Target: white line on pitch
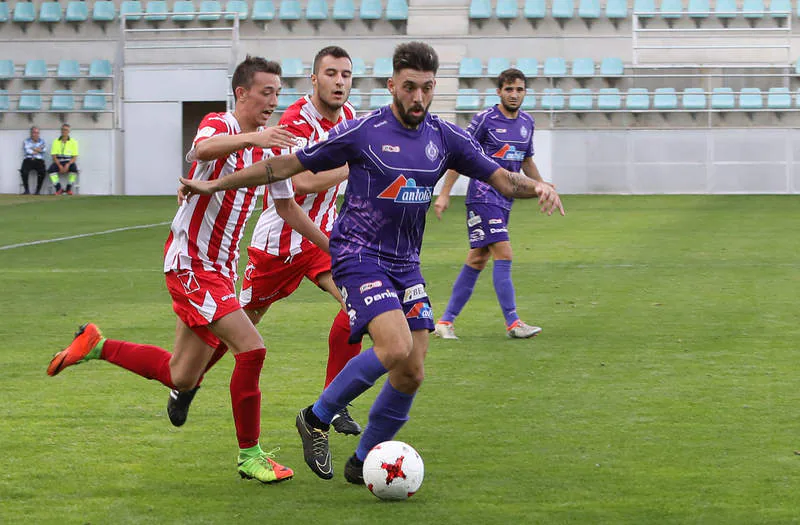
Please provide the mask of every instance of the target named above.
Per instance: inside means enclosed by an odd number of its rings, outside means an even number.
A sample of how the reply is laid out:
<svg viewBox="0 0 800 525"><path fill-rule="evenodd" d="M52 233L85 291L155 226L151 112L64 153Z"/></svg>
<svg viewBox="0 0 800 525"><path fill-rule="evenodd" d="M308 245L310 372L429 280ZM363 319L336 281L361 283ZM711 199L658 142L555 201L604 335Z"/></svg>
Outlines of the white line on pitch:
<svg viewBox="0 0 800 525"><path fill-rule="evenodd" d="M40 240L22 243L0 246L0 251L5 250L50 243L95 236L140 229L143 229L171 224L171 221L157 223L125 227L112 229L98 232L94 232L69 236L51 239Z"/></svg>

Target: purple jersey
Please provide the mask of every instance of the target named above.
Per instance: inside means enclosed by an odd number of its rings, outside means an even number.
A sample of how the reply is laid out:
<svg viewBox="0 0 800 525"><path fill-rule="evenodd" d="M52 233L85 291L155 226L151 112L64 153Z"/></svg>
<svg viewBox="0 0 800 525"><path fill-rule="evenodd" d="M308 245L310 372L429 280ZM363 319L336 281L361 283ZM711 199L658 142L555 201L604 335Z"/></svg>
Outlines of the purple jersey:
<svg viewBox="0 0 800 525"><path fill-rule="evenodd" d="M349 163L349 176L343 204L330 236L330 249L333 263L353 257L367 257L388 270L402 270L418 265L426 215L435 184L448 169L454 169L467 176L485 181L498 167L465 131L429 113L416 130L404 128L393 114L389 105L359 119L343 122L332 129L327 139L298 151L296 155L303 166L313 172L325 171Z"/></svg>
<svg viewBox="0 0 800 525"><path fill-rule="evenodd" d="M534 119L527 113L520 111L516 119L508 119L496 105L475 115L466 131L471 134L482 147L484 152L504 168L511 172L520 172L523 160L528 157L532 157L534 153L533 144ZM504 196L487 184L474 179L469 182L465 204L475 203L496 205L510 210L513 200Z"/></svg>

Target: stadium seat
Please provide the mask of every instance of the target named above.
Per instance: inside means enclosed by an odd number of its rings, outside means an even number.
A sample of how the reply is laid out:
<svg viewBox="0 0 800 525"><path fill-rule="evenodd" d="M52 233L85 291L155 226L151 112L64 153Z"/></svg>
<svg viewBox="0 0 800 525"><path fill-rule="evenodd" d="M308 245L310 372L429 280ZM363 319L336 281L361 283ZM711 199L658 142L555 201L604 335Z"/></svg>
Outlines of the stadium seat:
<svg viewBox="0 0 800 525"><path fill-rule="evenodd" d="M624 65L622 59L615 57L607 57L602 60L600 66L600 76L606 78L621 77L624 73Z"/></svg>
<svg viewBox="0 0 800 525"><path fill-rule="evenodd" d="M655 89L653 100L653 109L665 111L678 109L678 100L675 88L669 87L664 87Z"/></svg>
<svg viewBox="0 0 800 525"><path fill-rule="evenodd" d="M382 16L382 9L381 0L362 0L359 12L359 16L362 20L371 21L380 20Z"/></svg>
<svg viewBox="0 0 800 525"><path fill-rule="evenodd" d="M376 59L373 65L373 77L380 78L387 78L392 76L393 72L393 67L392 58L388 57L381 57Z"/></svg>
<svg viewBox="0 0 800 525"><path fill-rule="evenodd" d="M759 19L763 19L765 8L763 0L744 0L742 7L743 18L750 20L752 24Z"/></svg>
<svg viewBox="0 0 800 525"><path fill-rule="evenodd" d="M480 97L477 89L468 88L466 89L459 89L456 99L456 110L469 111L477 111L480 107Z"/></svg>
<svg viewBox="0 0 800 525"><path fill-rule="evenodd" d="M173 6L173 14L172 18L173 22L183 23L193 21L196 15L196 12L194 4L192 0L176 0Z"/></svg>
<svg viewBox="0 0 800 525"><path fill-rule="evenodd" d="M366 65L364 59L359 57L351 57L352 67L352 75L355 77L361 77L366 75Z"/></svg>
<svg viewBox="0 0 800 525"><path fill-rule="evenodd" d="M683 90L682 101L682 107L687 110L705 110L707 105L706 96L703 88L687 88Z"/></svg>
<svg viewBox="0 0 800 525"><path fill-rule="evenodd" d="M710 17L711 11L709 0L689 0L687 10L689 18L693 19L699 28L701 21Z"/></svg>
<svg viewBox="0 0 800 525"><path fill-rule="evenodd" d="M577 88L570 91L569 100L569 109L576 112L592 110L593 108L593 95L591 89L581 88Z"/></svg>
<svg viewBox="0 0 800 525"><path fill-rule="evenodd" d="M277 110L281 111L286 109L298 99L300 94L296 88L290 87L283 87L278 97L278 103Z"/></svg>
<svg viewBox="0 0 800 525"><path fill-rule="evenodd" d="M595 76L595 62L590 58L577 58L572 63L571 76L578 78L589 78Z"/></svg>
<svg viewBox="0 0 800 525"><path fill-rule="evenodd" d="M10 110L10 98L6 90L0 90L0 112L6 112Z"/></svg>
<svg viewBox="0 0 800 525"><path fill-rule="evenodd" d="M739 97L739 107L742 109L749 109L754 110L763 108L763 99L761 90L758 88L742 88Z"/></svg>
<svg viewBox="0 0 800 525"><path fill-rule="evenodd" d="M794 67L795 75L796 75L800 76L800 59L798 59L795 64L795 69Z"/></svg>
<svg viewBox="0 0 800 525"><path fill-rule="evenodd" d="M713 89L711 97L711 108L720 110L723 109L732 109L735 107L733 90L729 87L718 87Z"/></svg>
<svg viewBox="0 0 800 525"><path fill-rule="evenodd" d="M10 18L9 6L8 2L0 2L0 23L8 22Z"/></svg>
<svg viewBox="0 0 800 525"><path fill-rule="evenodd" d="M551 13L553 18L561 22L565 21L572 18L574 14L574 0L553 0Z"/></svg>
<svg viewBox="0 0 800 525"><path fill-rule="evenodd" d="M249 13L249 7L247 1L243 0L229 0L226 4L224 10L226 13L223 18L230 21L235 19L235 13L238 13L239 21L247 20Z"/></svg>
<svg viewBox="0 0 800 525"><path fill-rule="evenodd" d="M488 59L487 68L487 75L492 78L499 76L503 71L511 67L510 61L506 58L502 57L492 57Z"/></svg>
<svg viewBox="0 0 800 525"><path fill-rule="evenodd" d="M333 5L332 16L333 20L338 21L352 21L355 17L355 5L353 0L335 0Z"/></svg>
<svg viewBox="0 0 800 525"><path fill-rule="evenodd" d="M527 77L534 77L538 76L538 60L534 58L519 58L516 64L516 68L523 72Z"/></svg>
<svg viewBox="0 0 800 525"><path fill-rule="evenodd" d="M74 24L79 24L88 20L88 4L86 1L70 0L67 5L65 15L65 21Z"/></svg>
<svg viewBox="0 0 800 525"><path fill-rule="evenodd" d="M625 106L626 110L635 112L636 111L644 111L650 109L649 91L645 88L630 88L625 98Z"/></svg>
<svg viewBox="0 0 800 525"><path fill-rule="evenodd" d="M480 58L470 57L461 58L458 75L461 78L473 78L482 76L482 64Z"/></svg>
<svg viewBox="0 0 800 525"><path fill-rule="evenodd" d="M627 0L607 0L605 13L607 18L616 24L619 20L628 19L628 4Z"/></svg>
<svg viewBox="0 0 800 525"><path fill-rule="evenodd" d="M264 23L273 20L275 15L275 9L273 0L257 0L253 3L252 16L252 20L258 22Z"/></svg>
<svg viewBox="0 0 800 525"><path fill-rule="evenodd" d="M47 75L47 68L44 60L39 59L37 60L29 60L25 66L23 76L26 80L43 80Z"/></svg>
<svg viewBox="0 0 800 525"><path fill-rule="evenodd" d="M492 9L490 0L471 0L471 1L468 13L469 19L474 20L486 20L491 18Z"/></svg>
<svg viewBox="0 0 800 525"><path fill-rule="evenodd" d="M774 87L769 89L767 97L767 107L770 109L787 109L791 108L792 101L791 100L791 96L789 88L783 87Z"/></svg>
<svg viewBox="0 0 800 525"><path fill-rule="evenodd" d="M279 20L284 21L291 22L299 20L302 18L302 12L300 2L299 0L281 0L279 11Z"/></svg>
<svg viewBox="0 0 800 525"><path fill-rule="evenodd" d="M51 100L50 111L65 112L73 111L75 105L73 92L70 90L56 90Z"/></svg>
<svg viewBox="0 0 800 525"><path fill-rule="evenodd" d="M791 0L771 0L769 8L770 16L775 19L785 19L791 16L792 10L792 5Z"/></svg>
<svg viewBox="0 0 800 525"><path fill-rule="evenodd" d="M356 110L360 110L362 107L362 95L360 89L356 88L352 88L348 100L350 103Z"/></svg>
<svg viewBox="0 0 800 525"><path fill-rule="evenodd" d="M94 3L92 11L92 20L102 24L116 20L116 10L114 2L110 0L99 0Z"/></svg>
<svg viewBox="0 0 800 525"><path fill-rule="evenodd" d="M387 88L375 88L371 90L369 105L369 109L376 109L392 103L392 97Z"/></svg>
<svg viewBox="0 0 800 525"><path fill-rule="evenodd" d="M518 7L517 0L497 0L495 12L498 19L502 21L510 21L516 19L518 15Z"/></svg>
<svg viewBox="0 0 800 525"><path fill-rule="evenodd" d="M80 76L80 66L77 60L65 60L67 59L59 61L58 65L56 75L59 80L64 81L76 81Z"/></svg>
<svg viewBox="0 0 800 525"><path fill-rule="evenodd" d="M501 102L500 98L497 94L495 88L487 88L484 92L484 101L483 108L489 108Z"/></svg>
<svg viewBox="0 0 800 525"><path fill-rule="evenodd" d="M281 60L282 77L291 78L296 78L304 76L304 66L302 60L299 58L285 58Z"/></svg>
<svg viewBox="0 0 800 525"><path fill-rule="evenodd" d="M308 0L306 7L306 13L305 18L310 21L319 22L328 18L328 6L326 0Z"/></svg>
<svg viewBox="0 0 800 525"><path fill-rule="evenodd" d="M110 79L112 76L112 68L111 64L108 60L100 59L93 59L89 65L88 79L94 81L100 81Z"/></svg>
<svg viewBox="0 0 800 525"><path fill-rule="evenodd" d="M121 5L119 13L121 18L125 15L125 20L130 21L137 21L141 19L143 14L141 1L137 0L124 0Z"/></svg>
<svg viewBox="0 0 800 525"><path fill-rule="evenodd" d="M83 109L89 111L105 111L106 107L106 98L102 90L87 90L83 100Z"/></svg>
<svg viewBox="0 0 800 525"><path fill-rule="evenodd" d="M62 18L62 13L60 4L57 2L51 1L41 2L39 13L39 17L38 21L41 23L52 24L59 23Z"/></svg>
<svg viewBox="0 0 800 525"><path fill-rule="evenodd" d="M599 110L614 111L621 109L621 96L618 88L603 88L598 90L597 107Z"/></svg>
<svg viewBox="0 0 800 525"><path fill-rule="evenodd" d="M682 0L661 0L659 11L661 18L668 20L672 20L681 18L683 14L683 9Z"/></svg>
<svg viewBox="0 0 800 525"><path fill-rule="evenodd" d="M580 0L578 11L578 17L585 20L588 23L593 20L599 19L601 14L600 0Z"/></svg>
<svg viewBox="0 0 800 525"><path fill-rule="evenodd" d="M546 110L559 110L564 109L564 100L563 91L558 88L546 88L543 92L541 103L541 109Z"/></svg>
<svg viewBox="0 0 800 525"><path fill-rule="evenodd" d="M406 0L388 0L386 10L386 19L393 22L398 22L407 21L408 17L408 5Z"/></svg>
<svg viewBox="0 0 800 525"><path fill-rule="evenodd" d="M215 22L220 20L222 16L222 6L218 0L203 0L199 6L197 20L204 22Z"/></svg>
<svg viewBox="0 0 800 525"><path fill-rule="evenodd" d="M39 90L22 90L18 105L18 109L21 111L30 112L40 111L42 106L42 100Z"/></svg>
<svg viewBox="0 0 800 525"><path fill-rule="evenodd" d="M546 77L566 77L567 71L566 62L564 58L558 57L551 57L546 59L544 63L543 74Z"/></svg>
<svg viewBox="0 0 800 525"><path fill-rule="evenodd" d="M736 0L716 0L714 11L715 15L723 24L727 24L728 20L738 17L738 12Z"/></svg>
<svg viewBox="0 0 800 525"><path fill-rule="evenodd" d="M635 14L641 19L645 19L654 18L656 9L655 0L635 0L633 8Z"/></svg>
<svg viewBox="0 0 800 525"><path fill-rule="evenodd" d="M523 9L523 15L532 25L535 28L539 20L544 19L546 15L546 9L545 0L526 0Z"/></svg>
<svg viewBox="0 0 800 525"><path fill-rule="evenodd" d="M526 95L520 109L528 111L535 109L536 105L536 97L535 90L529 87L526 91Z"/></svg>
<svg viewBox="0 0 800 525"><path fill-rule="evenodd" d="M165 0L148 0L146 7L144 18L146 21L155 22L161 22L167 19L168 6Z"/></svg>
<svg viewBox="0 0 800 525"><path fill-rule="evenodd" d="M4 81L9 80L13 78L15 74L15 67L13 61L9 59L0 60L0 81Z"/></svg>
<svg viewBox="0 0 800 525"><path fill-rule="evenodd" d="M13 22L24 24L33 22L36 16L35 5L31 2L25 2L19 1L14 5L13 18Z"/></svg>

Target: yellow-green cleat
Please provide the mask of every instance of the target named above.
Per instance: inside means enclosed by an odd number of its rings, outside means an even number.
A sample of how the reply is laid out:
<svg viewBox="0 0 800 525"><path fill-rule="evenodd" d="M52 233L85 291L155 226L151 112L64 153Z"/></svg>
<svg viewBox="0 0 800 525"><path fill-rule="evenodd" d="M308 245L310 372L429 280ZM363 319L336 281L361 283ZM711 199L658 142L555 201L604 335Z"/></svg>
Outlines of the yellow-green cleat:
<svg viewBox="0 0 800 525"><path fill-rule="evenodd" d="M293 478L293 470L280 464L273 460L274 454L270 452L265 452L260 455L248 458L238 457L238 471L241 477L247 479L255 479L263 483L274 483Z"/></svg>

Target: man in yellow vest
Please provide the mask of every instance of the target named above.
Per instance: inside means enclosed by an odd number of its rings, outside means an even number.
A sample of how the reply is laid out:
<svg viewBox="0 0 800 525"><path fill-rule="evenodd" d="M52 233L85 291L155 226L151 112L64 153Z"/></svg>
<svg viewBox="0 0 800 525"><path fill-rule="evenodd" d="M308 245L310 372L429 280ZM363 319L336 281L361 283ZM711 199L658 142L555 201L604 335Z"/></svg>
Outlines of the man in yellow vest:
<svg viewBox="0 0 800 525"><path fill-rule="evenodd" d="M61 128L61 136L57 139L53 141L51 148L51 154L53 161L48 170L50 174L50 178L56 190L56 195L64 194L73 195L72 187L75 182L79 172L76 163L78 155L78 142L70 137L70 126L64 122ZM68 183L64 192L60 182L60 175L68 174Z"/></svg>

